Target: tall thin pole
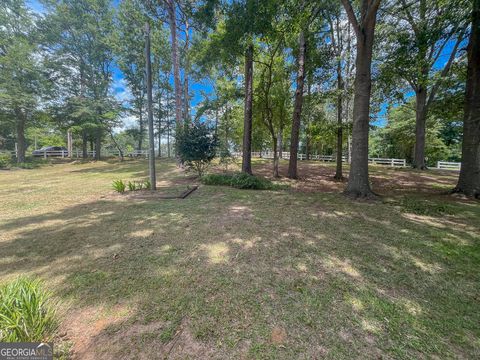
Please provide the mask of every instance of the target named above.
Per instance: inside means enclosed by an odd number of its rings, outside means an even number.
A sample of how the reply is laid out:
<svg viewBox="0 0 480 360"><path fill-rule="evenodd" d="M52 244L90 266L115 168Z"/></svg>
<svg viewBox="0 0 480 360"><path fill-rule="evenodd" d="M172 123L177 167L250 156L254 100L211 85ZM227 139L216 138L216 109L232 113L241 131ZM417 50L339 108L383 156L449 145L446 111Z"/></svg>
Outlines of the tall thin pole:
<svg viewBox="0 0 480 360"><path fill-rule="evenodd" d="M154 130L153 125L152 97L152 76L151 69L150 46L150 28L148 23L146 23L145 28L145 47L146 69L146 74L147 100L148 122L149 146L149 170L150 178L151 190L156 190L155 158Z"/></svg>

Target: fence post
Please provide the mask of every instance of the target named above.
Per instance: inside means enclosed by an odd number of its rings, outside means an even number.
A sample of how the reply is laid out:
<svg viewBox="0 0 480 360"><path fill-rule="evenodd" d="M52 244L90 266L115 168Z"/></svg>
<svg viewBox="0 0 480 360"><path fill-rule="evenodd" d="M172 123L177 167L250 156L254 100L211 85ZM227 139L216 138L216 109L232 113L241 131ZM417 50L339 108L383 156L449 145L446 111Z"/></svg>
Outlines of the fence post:
<svg viewBox="0 0 480 360"><path fill-rule="evenodd" d="M45 149L44 152L44 159L47 159L47 153Z"/></svg>
<svg viewBox="0 0 480 360"><path fill-rule="evenodd" d="M394 159L391 159L391 166L394 167Z"/></svg>
<svg viewBox="0 0 480 360"><path fill-rule="evenodd" d="M437 161L437 169L440 169L440 163L441 162Z"/></svg>

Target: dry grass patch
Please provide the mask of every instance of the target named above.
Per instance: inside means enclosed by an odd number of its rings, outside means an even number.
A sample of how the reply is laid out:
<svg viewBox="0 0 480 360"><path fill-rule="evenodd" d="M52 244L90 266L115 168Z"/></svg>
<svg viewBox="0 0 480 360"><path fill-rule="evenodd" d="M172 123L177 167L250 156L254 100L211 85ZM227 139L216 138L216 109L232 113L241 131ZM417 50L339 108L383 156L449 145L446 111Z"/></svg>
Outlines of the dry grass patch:
<svg viewBox="0 0 480 360"><path fill-rule="evenodd" d="M258 192L224 187L202 186L186 200L134 200L113 198L112 179L140 179L146 176L147 162L129 161L122 163L63 164L31 170L11 171L0 176L0 282L23 273L42 278L62 303L65 315L62 325L73 343L74 358L162 358L185 359L265 358L276 359L305 358L422 358L439 357L476 358L480 352L480 291L478 285L480 281L480 207L478 203L448 199L449 213L416 214L402 206L397 197L402 194L401 187L391 201L372 203L354 203L337 193L308 192L287 190ZM170 184L180 183L186 176L171 162L158 162L158 180ZM414 185L407 191L419 200L440 208L445 200L437 194L414 193ZM396 170L379 170L387 183L396 177ZM439 174L438 183L454 181L449 175ZM432 172L427 175L433 183L437 175Z"/></svg>

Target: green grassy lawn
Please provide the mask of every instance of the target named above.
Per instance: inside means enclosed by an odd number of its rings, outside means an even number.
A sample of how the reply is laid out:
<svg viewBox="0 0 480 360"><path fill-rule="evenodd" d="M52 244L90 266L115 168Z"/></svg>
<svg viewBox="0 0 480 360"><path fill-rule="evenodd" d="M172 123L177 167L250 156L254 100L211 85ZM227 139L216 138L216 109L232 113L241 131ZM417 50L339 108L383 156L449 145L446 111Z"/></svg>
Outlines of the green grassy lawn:
<svg viewBox="0 0 480 360"><path fill-rule="evenodd" d="M480 358L480 204L439 194L454 185L456 174L372 168L373 189L383 195L383 200L376 202L352 202L339 193L342 183L333 182L326 174L333 175L333 166L316 163L302 165L303 179L280 191L251 191L224 187L202 186L186 199L139 199L115 194L110 187L113 179L133 180L146 178L147 162L139 161L60 164L29 170L0 171L0 283L24 274L41 277L61 303L62 325L58 341L72 342L72 357L77 359L248 358L284 359L421 358ZM158 183L165 191L185 187L190 180L171 162L161 161L158 165ZM268 175L271 166L258 162L253 170Z"/></svg>

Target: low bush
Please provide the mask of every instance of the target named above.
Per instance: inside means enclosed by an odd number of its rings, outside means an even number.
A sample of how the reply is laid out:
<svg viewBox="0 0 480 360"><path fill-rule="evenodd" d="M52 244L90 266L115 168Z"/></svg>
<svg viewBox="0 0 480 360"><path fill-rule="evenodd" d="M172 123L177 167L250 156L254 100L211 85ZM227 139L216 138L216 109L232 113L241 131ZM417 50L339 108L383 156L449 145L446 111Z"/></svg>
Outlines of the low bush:
<svg viewBox="0 0 480 360"><path fill-rule="evenodd" d="M146 189L151 189L151 184L150 180L145 180L142 184L142 186Z"/></svg>
<svg viewBox="0 0 480 360"><path fill-rule="evenodd" d="M5 168L3 169L7 169L10 167L12 160L12 158L10 154L8 153L1 153L0 151L0 169Z"/></svg>
<svg viewBox="0 0 480 360"><path fill-rule="evenodd" d="M176 144L179 157L187 169L194 171L201 177L207 169L214 158L216 154L217 139L212 130L206 124L195 122L177 131L176 138Z"/></svg>
<svg viewBox="0 0 480 360"><path fill-rule="evenodd" d="M55 331L58 327L58 323L55 310L55 305L52 300L51 294L43 289L42 285L39 281L26 278L19 278L0 287L0 342L42 342L51 340Z"/></svg>
<svg viewBox="0 0 480 360"><path fill-rule="evenodd" d="M125 182L122 180L114 180L112 186L114 190L120 193L124 193L127 189L127 187L129 191L136 191L145 189L149 189L151 188L151 184L149 180L139 181L131 181Z"/></svg>
<svg viewBox="0 0 480 360"><path fill-rule="evenodd" d="M137 187L135 182L128 181L128 185L127 183L129 191L133 191L137 190Z"/></svg>
<svg viewBox="0 0 480 360"><path fill-rule="evenodd" d="M231 186L231 181L232 175L224 174L209 174L202 177L201 180L205 185L230 186Z"/></svg>
<svg viewBox="0 0 480 360"><path fill-rule="evenodd" d="M235 173L233 174L209 174L202 177L202 183L209 185L231 186L235 188L242 189L269 190L276 190L284 188L283 186L275 184L268 180L263 178L258 177L244 173Z"/></svg>
<svg viewBox="0 0 480 360"><path fill-rule="evenodd" d="M271 181L251 175L244 173L237 173L232 176L231 182L231 186L241 189L251 189L266 190L271 189L275 186Z"/></svg>
<svg viewBox="0 0 480 360"><path fill-rule="evenodd" d="M112 186L114 190L120 193L124 193L126 189L127 186L124 181L120 180L114 180Z"/></svg>

